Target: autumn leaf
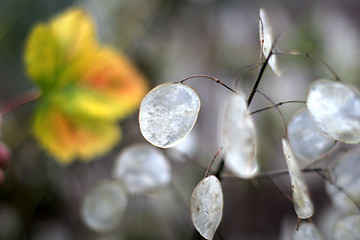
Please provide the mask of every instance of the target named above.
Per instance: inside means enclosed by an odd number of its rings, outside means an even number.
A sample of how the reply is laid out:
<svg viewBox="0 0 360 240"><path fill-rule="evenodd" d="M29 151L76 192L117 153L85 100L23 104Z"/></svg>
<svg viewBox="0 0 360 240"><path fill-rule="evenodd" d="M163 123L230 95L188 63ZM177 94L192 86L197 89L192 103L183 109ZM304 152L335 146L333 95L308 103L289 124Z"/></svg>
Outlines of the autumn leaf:
<svg viewBox="0 0 360 240"><path fill-rule="evenodd" d="M33 131L36 138L46 150L62 163L70 163L76 158L87 160L108 151L120 140L121 130L117 125L117 121L127 116L137 108L147 89L145 80L128 58L111 48L102 46L96 39L96 31L94 23L90 16L83 10L79 8L73 8L57 16L48 23L41 23L34 27L26 43L25 62L27 74L42 92L34 118Z"/></svg>

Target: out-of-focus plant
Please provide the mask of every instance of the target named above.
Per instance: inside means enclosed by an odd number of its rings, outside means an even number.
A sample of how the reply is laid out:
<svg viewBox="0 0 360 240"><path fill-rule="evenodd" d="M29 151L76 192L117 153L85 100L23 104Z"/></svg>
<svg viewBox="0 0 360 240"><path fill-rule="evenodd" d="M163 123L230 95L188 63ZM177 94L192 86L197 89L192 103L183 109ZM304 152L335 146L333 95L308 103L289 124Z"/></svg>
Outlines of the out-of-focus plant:
<svg viewBox="0 0 360 240"><path fill-rule="evenodd" d="M27 74L38 87L41 92L32 125L34 135L42 147L62 163L70 163L75 159L88 160L111 149L119 140L121 136L121 131L117 125L117 121L123 118L136 109L146 90L146 81L130 61L123 55L108 47L101 46L97 40L95 26L92 20L86 12L79 8L73 8L55 17L50 22L37 24L30 34L26 44L25 59Z"/></svg>

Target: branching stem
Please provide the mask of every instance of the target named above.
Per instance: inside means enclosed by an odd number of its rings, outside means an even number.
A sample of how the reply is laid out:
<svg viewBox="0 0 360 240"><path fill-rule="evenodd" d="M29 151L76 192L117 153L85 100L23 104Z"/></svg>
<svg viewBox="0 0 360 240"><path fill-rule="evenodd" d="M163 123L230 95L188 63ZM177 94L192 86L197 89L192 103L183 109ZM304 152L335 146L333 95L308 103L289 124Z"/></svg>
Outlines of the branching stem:
<svg viewBox="0 0 360 240"><path fill-rule="evenodd" d="M234 93L236 93L236 91L231 88L218 79L214 77L206 75L192 75L194 76L190 76L180 81L181 84L182 82L182 84L186 81L190 79L197 78L203 78L210 79L221 85L227 89Z"/></svg>
<svg viewBox="0 0 360 240"><path fill-rule="evenodd" d="M276 43L278 38L276 38L273 43L271 48L270 51L269 55L267 56L265 61L261 67L259 71L259 73L256 80L254 85L252 91L251 91L247 101L247 105L250 106L251 103L257 89L259 85L264 72L267 65L271 56L272 56L274 47Z"/></svg>
<svg viewBox="0 0 360 240"><path fill-rule="evenodd" d="M254 64L247 66L246 66L241 69L240 70L236 78L235 83L235 89L238 89L239 87L239 83L240 85L241 80L246 73L256 68L261 66L262 62Z"/></svg>
<svg viewBox="0 0 360 240"><path fill-rule="evenodd" d="M305 101L291 100L290 101L286 101L277 103L278 104L273 105L260 109L254 111L250 113L250 115L258 113L272 108L280 106L285 104L294 103L302 103L302 104L306 103Z"/></svg>
<svg viewBox="0 0 360 240"><path fill-rule="evenodd" d="M309 55L311 54L296 52L298 51L286 51L288 52L276 51L278 52L273 52L273 54L280 55L288 55L299 56L303 56L311 59L323 65L323 66L327 68L334 77L336 81L340 81L339 77L337 75L328 64L327 64L321 59L315 56Z"/></svg>
<svg viewBox="0 0 360 240"><path fill-rule="evenodd" d="M266 95L260 91L258 90L255 91L259 93L263 96L263 97L267 99L272 105L273 103L274 108L276 109L281 120L284 132L284 136L287 137L287 130L284 118L280 110L276 104Z"/></svg>
<svg viewBox="0 0 360 240"><path fill-rule="evenodd" d="M199 168L203 170L208 170L206 169L209 167L205 166L205 164L201 164L200 162L196 161L192 158L190 157L185 153L176 149L177 148L173 148L169 151L173 151L175 152L183 158L188 162ZM168 157L172 158L171 156Z"/></svg>
<svg viewBox="0 0 360 240"><path fill-rule="evenodd" d="M276 170L265 172L261 172L256 174L253 178L256 179L268 178L270 176L275 177L273 176L278 176L282 175L289 174L289 170L288 169L285 169L281 170ZM304 168L300 171L305 173L308 172L322 172L327 171L326 169L322 168ZM236 175L230 174L223 174L222 177L226 179L243 179Z"/></svg>

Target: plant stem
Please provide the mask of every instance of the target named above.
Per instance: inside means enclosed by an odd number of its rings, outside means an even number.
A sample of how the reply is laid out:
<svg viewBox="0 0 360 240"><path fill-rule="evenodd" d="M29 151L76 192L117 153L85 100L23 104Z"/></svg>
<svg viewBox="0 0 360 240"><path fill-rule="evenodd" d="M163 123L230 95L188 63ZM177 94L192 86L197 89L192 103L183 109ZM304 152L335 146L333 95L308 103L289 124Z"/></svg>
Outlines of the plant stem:
<svg viewBox="0 0 360 240"><path fill-rule="evenodd" d="M302 53L294 51L283 52L279 51L280 52L275 52L272 54L281 55L288 55L299 56L303 56L311 59L318 62L327 68L331 73L334 77L336 81L340 81L340 80L336 73L332 70L328 64L327 64L321 59L317 57L306 53Z"/></svg>
<svg viewBox="0 0 360 240"><path fill-rule="evenodd" d="M20 94L13 99L5 103L0 109L0 115L3 116L12 111L29 103L34 101L40 97L42 95L41 94L38 89L31 89L31 90L24 92Z"/></svg>
<svg viewBox="0 0 360 240"><path fill-rule="evenodd" d="M259 72L257 79L251 92L247 101L248 108L254 96L260 82L263 74L270 58L273 53L273 49L277 41L277 38L276 38L273 43L269 54L260 69ZM220 181L220 175L223 169L224 165L224 158L222 158L217 171L216 170L216 175ZM231 91L235 92L234 90L230 89ZM182 83L184 80L180 82ZM229 88L226 86L225 86L225 87ZM211 76L210 78L212 78Z"/></svg>
<svg viewBox="0 0 360 240"><path fill-rule="evenodd" d="M272 108L286 104L291 103L300 103L304 104L305 102L306 101L293 100L289 100L291 101L287 101L276 103L278 104L273 105L260 109L254 111L250 113L250 115L258 113Z"/></svg>
<svg viewBox="0 0 360 240"><path fill-rule="evenodd" d="M260 91L258 90L255 91L261 94L259 95L261 95L265 98L272 104L273 104L274 107L278 113L279 116L281 120L284 132L284 136L287 137L287 130L284 118L281 111L280 110L276 104L266 95Z"/></svg>
<svg viewBox="0 0 360 240"><path fill-rule="evenodd" d="M205 174L205 179L207 177L214 162L219 153L221 152L223 148L221 146L220 148L213 158L213 159L210 164L210 165L207 170Z"/></svg>
<svg viewBox="0 0 360 240"><path fill-rule="evenodd" d="M182 82L182 84L186 81L190 79L197 78L205 78L210 79L221 85L229 90L234 93L235 93L237 92L222 82L218 79L214 77L206 75L194 75L189 77L188 77L180 81L181 84Z"/></svg>
<svg viewBox="0 0 360 240"><path fill-rule="evenodd" d="M277 176L287 174L289 174L289 170L288 169L284 169L282 170L275 170L266 172L262 172L258 173L254 176L254 179L258 179L267 178L270 176ZM300 172L322 172L327 170L323 168L304 168L300 170L302 171ZM227 175L222 175L223 178L228 179L242 179L236 175L230 174L225 174ZM248 179L243 179L245 180L247 180Z"/></svg>
<svg viewBox="0 0 360 240"><path fill-rule="evenodd" d="M269 61L269 60L273 53L273 49L277 41L277 38L276 38L273 43L271 48L270 51L269 55L267 56L265 61L261 67L259 71L259 73L255 83L247 101L248 108L250 106L250 102L251 103L256 91L261 80L262 76Z"/></svg>

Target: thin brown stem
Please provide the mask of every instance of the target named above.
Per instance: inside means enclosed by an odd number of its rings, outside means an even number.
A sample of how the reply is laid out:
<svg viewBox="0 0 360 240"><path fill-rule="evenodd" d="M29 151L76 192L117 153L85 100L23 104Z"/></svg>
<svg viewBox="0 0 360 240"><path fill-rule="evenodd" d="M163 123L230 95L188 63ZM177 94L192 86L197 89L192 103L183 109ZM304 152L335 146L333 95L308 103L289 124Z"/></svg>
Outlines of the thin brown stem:
<svg viewBox="0 0 360 240"><path fill-rule="evenodd" d="M185 153L176 149L177 148L171 148L173 149L169 149L168 152L174 152L182 157L186 161L203 170L208 170L206 169L209 167L205 166L205 164L201 164L200 162L196 161L192 158L190 157ZM173 154L169 154L168 156L169 158L173 158L175 157L171 156Z"/></svg>
<svg viewBox="0 0 360 240"><path fill-rule="evenodd" d="M207 177L212 166L216 158L222 150L223 149L221 146L220 148L216 154L215 155L210 164L210 165L207 170L205 174L205 179Z"/></svg>
<svg viewBox="0 0 360 240"><path fill-rule="evenodd" d="M306 103L305 101L291 100L290 101L286 101L277 103L278 104L273 105L260 109L254 111L250 113L250 115L258 113L272 108L280 106L285 104L294 103L302 103L302 104Z"/></svg>
<svg viewBox="0 0 360 240"><path fill-rule="evenodd" d="M256 179L268 178L270 176L275 177L273 176L278 176L282 175L289 174L289 170L288 169L284 169L282 170L275 170L264 172L257 173L254 177ZM308 172L322 172L327 170L323 168L305 168L300 170L300 171L305 173ZM243 179L236 175L230 174L223 174L222 177L226 179L234 179L243 180Z"/></svg>
<svg viewBox="0 0 360 240"><path fill-rule="evenodd" d="M287 130L284 118L280 110L276 104L266 95L260 91L258 90L255 91L257 92L263 96L265 98L272 104L273 104L274 108L276 109L281 120L284 132L284 136L287 137Z"/></svg>
<svg viewBox="0 0 360 240"><path fill-rule="evenodd" d="M293 199L288 195L282 191L276 183L275 181L271 175L269 175L265 178L269 180L278 191L281 194L287 199L291 202L293 202Z"/></svg>
<svg viewBox="0 0 360 240"><path fill-rule="evenodd" d="M296 229L296 231L298 231L300 226L301 220L301 218L298 218Z"/></svg>
<svg viewBox="0 0 360 240"><path fill-rule="evenodd" d="M186 81L190 79L197 78L203 78L210 79L221 85L227 89L234 93L236 93L236 91L231 88L218 79L214 77L206 75L195 75L188 77L180 81L181 84L182 82L182 84Z"/></svg>
<svg viewBox="0 0 360 240"><path fill-rule="evenodd" d="M38 89L32 89L30 90L20 94L13 99L5 103L0 109L0 115L4 116L5 115L10 112L29 103L34 101L40 97L42 95L41 94Z"/></svg>
<svg viewBox="0 0 360 240"><path fill-rule="evenodd" d="M330 72L334 77L336 81L340 81L339 77L337 75L328 64L327 64L321 59L315 56L309 55L311 54L296 52L298 51L286 51L288 52L277 51L272 54L281 55L288 55L299 56L303 56L311 59L321 64L329 70Z"/></svg>
<svg viewBox="0 0 360 240"><path fill-rule="evenodd" d="M235 89L238 89L242 78L243 78L246 73L256 68L256 67L260 67L262 63L260 63L262 62L246 66L241 69L240 70L238 74L237 75L235 82Z"/></svg>

